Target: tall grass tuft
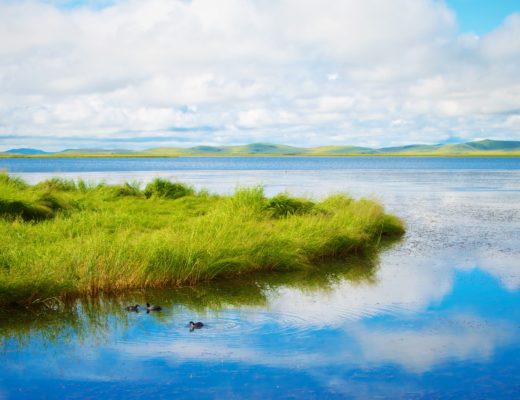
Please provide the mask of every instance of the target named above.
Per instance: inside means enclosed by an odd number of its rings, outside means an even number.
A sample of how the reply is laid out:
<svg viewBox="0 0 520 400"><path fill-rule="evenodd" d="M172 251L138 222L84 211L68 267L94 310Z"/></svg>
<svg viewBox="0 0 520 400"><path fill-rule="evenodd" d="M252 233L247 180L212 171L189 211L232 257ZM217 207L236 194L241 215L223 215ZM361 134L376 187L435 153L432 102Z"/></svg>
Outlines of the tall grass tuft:
<svg viewBox="0 0 520 400"><path fill-rule="evenodd" d="M281 193L268 200L266 204L266 209L270 212L272 216L277 218L282 217L286 217L291 215L300 214L298 215L306 214L312 211L314 207L314 203L308 200L304 199L300 199L291 197L285 193Z"/></svg>
<svg viewBox="0 0 520 400"><path fill-rule="evenodd" d="M135 182L129 183L127 182L123 184L108 186L108 190L116 197L136 197L143 196L143 192L141 191L139 182Z"/></svg>
<svg viewBox="0 0 520 400"><path fill-rule="evenodd" d="M59 178L54 178L47 180L43 181L35 185L35 189L43 190L48 191L64 191L68 192L75 191L78 189L76 184L74 180L70 180Z"/></svg>
<svg viewBox="0 0 520 400"><path fill-rule="evenodd" d="M180 183L173 183L167 180L159 178L156 178L145 187L144 194L148 199L153 196L156 197L171 199L176 199L181 197L190 195L194 194L194 190L190 187Z"/></svg>
<svg viewBox="0 0 520 400"><path fill-rule="evenodd" d="M58 212L64 211L70 209L72 205L68 200L51 191L47 186L36 186L32 188L20 178L8 176L7 174L0 174L0 218L11 220L20 219L26 221L38 221L55 217Z"/></svg>
<svg viewBox="0 0 520 400"><path fill-rule="evenodd" d="M20 178L19 177L11 176L4 172L0 172L0 184L4 187L10 187L22 190L22 189L26 189L30 186Z"/></svg>

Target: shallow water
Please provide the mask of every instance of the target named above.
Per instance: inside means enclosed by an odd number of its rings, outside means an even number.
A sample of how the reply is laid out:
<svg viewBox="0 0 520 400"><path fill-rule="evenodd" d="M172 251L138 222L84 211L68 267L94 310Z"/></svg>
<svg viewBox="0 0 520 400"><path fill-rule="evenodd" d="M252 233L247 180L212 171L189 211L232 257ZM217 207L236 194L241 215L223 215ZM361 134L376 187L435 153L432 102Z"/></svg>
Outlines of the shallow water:
<svg viewBox="0 0 520 400"><path fill-rule="evenodd" d="M520 390L520 159L508 158L274 158L256 158L200 158L117 160L82 159L79 163L32 159L0 160L0 168L6 168L32 183L55 175L113 182L128 180L148 181L157 176L187 182L214 192L230 192L238 185L264 184L267 195L282 191L319 197L339 191L379 198L389 211L401 216L409 226L405 238L382 252L376 261L349 260L312 275L298 274L259 277L238 283L219 282L210 286L180 290L131 292L117 299L100 299L72 304L51 304L51 310L3 315L0 322L0 398L95 398L109 391L111 398L201 398L472 398L519 398ZM165 306L161 313L127 313L123 306L148 300ZM191 320L205 322L205 328L191 332L186 325Z"/></svg>

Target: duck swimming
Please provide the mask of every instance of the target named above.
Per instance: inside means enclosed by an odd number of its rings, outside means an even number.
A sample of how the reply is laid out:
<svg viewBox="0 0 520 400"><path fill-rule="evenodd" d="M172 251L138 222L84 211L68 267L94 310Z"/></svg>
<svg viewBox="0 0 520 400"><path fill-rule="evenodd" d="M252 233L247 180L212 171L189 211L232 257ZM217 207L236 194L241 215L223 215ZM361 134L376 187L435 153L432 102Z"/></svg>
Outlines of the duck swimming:
<svg viewBox="0 0 520 400"><path fill-rule="evenodd" d="M152 311L161 311L162 309L162 307L155 305L151 305L148 303L146 303L147 308L147 312Z"/></svg>
<svg viewBox="0 0 520 400"><path fill-rule="evenodd" d="M190 331L193 331L195 329L199 329L203 327L205 325L201 322L196 322L190 321L189 323Z"/></svg>
<svg viewBox="0 0 520 400"><path fill-rule="evenodd" d="M129 311L139 312L138 311L138 310L140 306L139 304L134 304L136 305L131 305L125 308Z"/></svg>

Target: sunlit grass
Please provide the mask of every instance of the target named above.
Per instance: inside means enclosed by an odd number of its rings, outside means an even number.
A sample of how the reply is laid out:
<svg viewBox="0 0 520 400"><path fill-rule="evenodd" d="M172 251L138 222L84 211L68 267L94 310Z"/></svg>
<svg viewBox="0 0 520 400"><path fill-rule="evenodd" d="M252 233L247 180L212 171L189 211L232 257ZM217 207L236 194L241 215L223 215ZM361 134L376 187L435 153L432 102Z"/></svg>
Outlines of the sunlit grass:
<svg viewBox="0 0 520 400"><path fill-rule="evenodd" d="M283 194L268 199L260 187L238 189L230 196L211 195L204 191L198 192L185 185L157 179L142 190L137 183L118 185L94 184L54 179L32 186L4 174L0 178L0 305L12 302L32 303L42 301L50 297L118 291L133 288L191 285L219 277L229 278L258 271L286 271L312 269L325 260L340 259L352 254L364 254L375 249L382 237L396 237L404 234L403 224L399 219L384 213L383 207L376 201L364 199L355 200L343 195L336 195L319 202L296 198Z"/></svg>

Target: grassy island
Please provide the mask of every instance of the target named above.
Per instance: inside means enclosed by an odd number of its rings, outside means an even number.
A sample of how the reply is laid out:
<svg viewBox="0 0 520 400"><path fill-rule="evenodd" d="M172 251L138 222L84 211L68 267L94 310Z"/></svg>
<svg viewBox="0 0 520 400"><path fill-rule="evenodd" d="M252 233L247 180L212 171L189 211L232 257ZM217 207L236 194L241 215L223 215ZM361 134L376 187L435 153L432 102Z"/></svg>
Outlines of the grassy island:
<svg viewBox="0 0 520 400"><path fill-rule="evenodd" d="M56 179L48 180L32 186L15 177L0 173L0 306L11 303L24 304L44 302L51 298L114 292L126 289L192 285L217 278L227 278L262 271L289 271L313 268L327 260L340 259L353 254L362 255L375 250L383 237L398 237L404 233L403 223L397 218L384 213L383 207L376 201L364 199L356 200L341 194L331 196L318 202L282 194L267 199L261 187L239 188L230 196L213 195L182 184L156 179L143 189L136 183L119 185L93 184Z"/></svg>

